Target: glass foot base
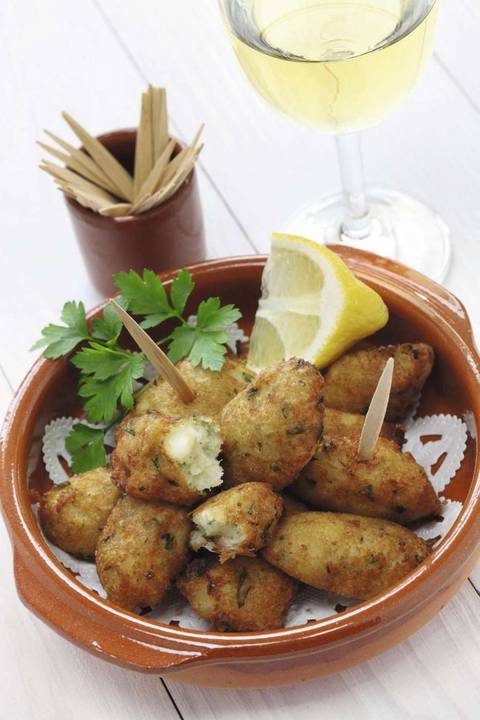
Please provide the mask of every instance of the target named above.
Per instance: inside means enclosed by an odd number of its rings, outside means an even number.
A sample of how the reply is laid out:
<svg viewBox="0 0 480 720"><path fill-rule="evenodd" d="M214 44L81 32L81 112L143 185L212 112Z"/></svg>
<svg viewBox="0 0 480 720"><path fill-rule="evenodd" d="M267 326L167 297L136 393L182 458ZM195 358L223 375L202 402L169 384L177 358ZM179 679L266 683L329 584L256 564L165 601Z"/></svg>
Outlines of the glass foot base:
<svg viewBox="0 0 480 720"><path fill-rule="evenodd" d="M451 245L449 228L437 213L413 198L399 192L375 188L368 191L368 203L372 220L370 235L361 239L353 239L343 233L341 228L345 217L345 207L342 194L329 196L316 206L304 208L286 222L282 229L283 231L305 236L323 243L342 243L397 260L439 282L446 277L450 265L451 255Z"/></svg>

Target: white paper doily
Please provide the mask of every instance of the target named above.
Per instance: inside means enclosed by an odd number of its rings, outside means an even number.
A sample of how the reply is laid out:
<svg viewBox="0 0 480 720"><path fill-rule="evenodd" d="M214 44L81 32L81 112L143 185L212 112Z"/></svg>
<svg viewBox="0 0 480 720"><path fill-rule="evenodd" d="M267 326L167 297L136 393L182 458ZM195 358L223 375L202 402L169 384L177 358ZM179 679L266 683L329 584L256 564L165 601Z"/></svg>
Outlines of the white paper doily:
<svg viewBox="0 0 480 720"><path fill-rule="evenodd" d="M477 440L477 428L475 418L473 412L469 411L466 411L463 416L464 421L468 431L473 440Z"/></svg>
<svg viewBox="0 0 480 720"><path fill-rule="evenodd" d="M441 511L441 519L437 519L424 523L415 531L417 535L425 540L439 539L433 544L435 545L449 532L463 507L462 503L458 501L453 501L443 497L441 499L442 506Z"/></svg>
<svg viewBox="0 0 480 720"><path fill-rule="evenodd" d="M166 600L151 611L147 613L148 618L165 624L174 623L190 629L208 630L210 626L208 622L197 615L185 599L175 590L171 590Z"/></svg>
<svg viewBox="0 0 480 720"><path fill-rule="evenodd" d="M42 443L42 449L45 466L50 478L54 484L60 484L64 482L68 479L68 475L61 463L59 459L63 458L70 466L71 460L70 453L66 450L65 443L67 437L75 421L72 417L62 417L51 421L45 428Z"/></svg>
<svg viewBox="0 0 480 720"><path fill-rule="evenodd" d="M465 453L467 438L467 428L465 424L460 418L450 415L440 415L429 416L413 420L405 432L405 442L403 446L403 452L410 452L418 464L422 466L437 493L442 492L459 469ZM444 454L444 459L437 471L433 473L432 468ZM440 436L439 439L429 440L425 442L421 440L429 436Z"/></svg>

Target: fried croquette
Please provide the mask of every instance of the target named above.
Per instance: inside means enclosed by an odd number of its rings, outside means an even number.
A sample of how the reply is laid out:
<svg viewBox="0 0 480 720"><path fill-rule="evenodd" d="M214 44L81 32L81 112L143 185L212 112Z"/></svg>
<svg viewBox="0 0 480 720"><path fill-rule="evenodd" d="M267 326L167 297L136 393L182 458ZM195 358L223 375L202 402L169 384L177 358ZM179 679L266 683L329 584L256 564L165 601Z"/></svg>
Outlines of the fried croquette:
<svg viewBox="0 0 480 720"><path fill-rule="evenodd" d="M200 366L193 366L189 360L182 360L177 364L177 368L196 395L192 403L186 404L180 400L176 391L165 380L159 379L143 391L138 398L133 413L138 416L150 411L154 411L168 417L178 418L198 415L215 416L231 399L248 385L254 377L254 372L246 369L244 359L227 357L221 371L206 370Z"/></svg>
<svg viewBox="0 0 480 720"><path fill-rule="evenodd" d="M202 498L207 490L222 484L222 469L217 458L222 448L218 425L210 418L198 416L176 419L166 418L153 411L140 416L129 415L120 425L117 431L117 444L111 459L113 481L127 494L142 499L157 499L181 505L190 505Z"/></svg>
<svg viewBox="0 0 480 720"><path fill-rule="evenodd" d="M344 436L349 436L355 434L361 434L365 420L365 416L359 414L349 413L325 407L324 418L324 429L323 433L325 437L330 437L335 435ZM394 440L399 444L403 444L404 436L404 430L399 424L386 423L383 424L380 435L387 438Z"/></svg>
<svg viewBox="0 0 480 720"><path fill-rule="evenodd" d="M365 414L367 411L381 374L388 358L393 357L395 361L391 394L386 417L390 421L396 421L404 418L412 407L431 372L434 360L434 351L429 345L422 343L406 343L402 344L371 348L348 353L331 365L326 375L325 382L324 397L326 406L347 412Z"/></svg>
<svg viewBox="0 0 480 720"><path fill-rule="evenodd" d="M406 528L388 521L354 515L325 512L307 512L293 515L280 522L272 539L262 551L262 556L270 563L284 572L307 585L353 599L365 599L390 588L417 567L429 555L429 545Z"/></svg>
<svg viewBox="0 0 480 720"><path fill-rule="evenodd" d="M41 497L39 507L39 519L46 537L59 548L82 559L93 560L98 539L110 513L120 497L120 492L112 482L110 474L106 468L98 468L72 477L68 481L54 486Z"/></svg>
<svg viewBox="0 0 480 720"><path fill-rule="evenodd" d="M259 631L279 628L283 626L286 613L296 591L296 583L289 577L259 558L244 558L238 557L223 564L216 560L202 557L195 560L189 565L184 575L177 580L177 586L197 614L211 623L212 629L219 631Z"/></svg>
<svg viewBox="0 0 480 720"><path fill-rule="evenodd" d="M196 551L203 547L218 554L221 563L237 556L254 556L265 544L271 536L283 512L283 501L272 489L270 485L265 483L249 482L234 487L211 498L194 510L191 516L196 527L192 533L190 541L191 547Z"/></svg>
<svg viewBox="0 0 480 720"><path fill-rule="evenodd" d="M322 399L323 379L321 373L308 362L294 358L264 370L240 393L224 407L219 417L223 445L225 485L230 486L252 481L270 483L277 492L288 485L312 457L323 427L323 403Z"/></svg>
<svg viewBox="0 0 480 720"><path fill-rule="evenodd" d="M312 460L302 471L290 488L296 495L313 507L336 512L344 512L390 520L403 524L440 513L440 501L423 468L417 464L411 453L403 453L395 442L379 437L372 458L362 461L358 457L359 434L350 437L327 437L320 443Z"/></svg>
<svg viewBox="0 0 480 720"><path fill-rule="evenodd" d="M171 584L172 579L184 569L189 555L188 542L191 529L191 522L186 511L166 503L148 502L125 496L119 501L110 515L98 542L96 553L96 566L101 583L107 593L109 600L123 608L131 610L141 606L153 607L160 602Z"/></svg>

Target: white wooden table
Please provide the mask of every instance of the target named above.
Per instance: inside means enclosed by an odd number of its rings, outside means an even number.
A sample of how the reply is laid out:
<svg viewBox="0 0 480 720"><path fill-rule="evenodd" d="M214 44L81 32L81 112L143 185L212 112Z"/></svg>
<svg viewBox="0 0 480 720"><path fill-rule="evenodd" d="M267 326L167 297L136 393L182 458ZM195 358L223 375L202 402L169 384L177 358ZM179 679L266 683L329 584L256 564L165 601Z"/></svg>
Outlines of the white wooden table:
<svg viewBox="0 0 480 720"><path fill-rule="evenodd" d="M76 3L57 0L1 0L0 9L1 166L0 191L2 210L0 264L0 417L33 359L28 350L44 324L56 320L65 299L83 299L88 306L101 299L87 279L60 195L36 167L40 155L34 144L43 127L65 134L59 111L67 109L93 132L136 124L139 96L147 81L167 85L173 131L190 138L201 120L206 121L206 147L201 161L200 182L210 256L251 253L268 249L270 235L290 211L339 186L332 140L281 118L258 99L241 74L224 35L214 0L85 0ZM480 718L480 568L435 619L408 641L369 663L324 680L276 690L242 691L199 689L122 670L94 658L66 643L23 608L15 594L8 537L0 522L0 720L92 720L209 719L324 718L445 720ZM480 8L477 0L443 0L435 57L405 107L365 136L366 169L371 182L409 191L440 210L453 232L454 264L446 284L465 302L477 332L480 328L479 284L480 234Z"/></svg>

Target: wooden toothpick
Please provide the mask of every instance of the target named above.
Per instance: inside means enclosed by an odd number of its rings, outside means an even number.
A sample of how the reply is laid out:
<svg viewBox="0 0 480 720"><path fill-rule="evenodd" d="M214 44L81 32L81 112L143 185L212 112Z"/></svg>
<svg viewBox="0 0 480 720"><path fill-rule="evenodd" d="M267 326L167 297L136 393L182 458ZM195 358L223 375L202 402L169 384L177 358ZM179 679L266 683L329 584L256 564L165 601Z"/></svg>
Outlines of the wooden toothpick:
<svg viewBox="0 0 480 720"><path fill-rule="evenodd" d="M152 98L151 93L147 91L142 94L140 119L137 134L135 153L134 174L134 200L137 201L139 197L139 191L150 174L154 165L153 148L152 121Z"/></svg>
<svg viewBox="0 0 480 720"><path fill-rule="evenodd" d="M175 140L171 139L167 144L163 152L157 160L151 172L140 188L137 194L138 200L135 201L134 210L142 204L142 200L151 196L156 190L159 182L169 161L175 146Z"/></svg>
<svg viewBox="0 0 480 720"><path fill-rule="evenodd" d="M40 168L51 175L55 178L63 181L69 184L72 188L84 193L88 193L103 201L103 205L116 204L116 198L108 192L66 168L64 168L55 164L44 160L40 163Z"/></svg>
<svg viewBox="0 0 480 720"><path fill-rule="evenodd" d="M63 152L49 145L42 142L36 142L39 146L64 163L66 167L72 170L81 176L115 195L117 191L108 179L105 179L99 167L81 151L75 150L75 154L67 152ZM80 157L84 154L85 158Z"/></svg>
<svg viewBox="0 0 480 720"><path fill-rule="evenodd" d="M104 206L99 209L99 214L110 217L124 217L132 214L132 205L129 203L116 203L116 204Z"/></svg>
<svg viewBox="0 0 480 720"><path fill-rule="evenodd" d="M63 111L62 115L73 131L77 136L91 156L96 162L107 176L119 190L119 196L129 201L133 201L133 179L125 169L102 144L96 138L92 136L72 117L67 113Z"/></svg>
<svg viewBox="0 0 480 720"><path fill-rule="evenodd" d="M164 150L169 140L168 131L168 120L166 100L166 93L165 88L156 88L150 85L150 92L152 96L152 118L153 152L154 162L156 162Z"/></svg>
<svg viewBox="0 0 480 720"><path fill-rule="evenodd" d="M98 174L102 181L108 184L110 191L116 193L116 189L107 176L94 160L82 150L77 148L68 143L46 129L44 129L45 134L88 169L90 169L94 174Z"/></svg>
<svg viewBox="0 0 480 720"><path fill-rule="evenodd" d="M387 410L393 378L394 362L394 358L389 358L381 375L369 407L363 426L358 448L358 458L361 460L368 460L372 456L382 428Z"/></svg>
<svg viewBox="0 0 480 720"><path fill-rule="evenodd" d="M187 404L191 402L195 399L195 393L186 382L176 367L143 329L115 300L110 300L111 303L122 321L124 326L146 356L153 366L160 374L173 388L177 393L182 401Z"/></svg>

